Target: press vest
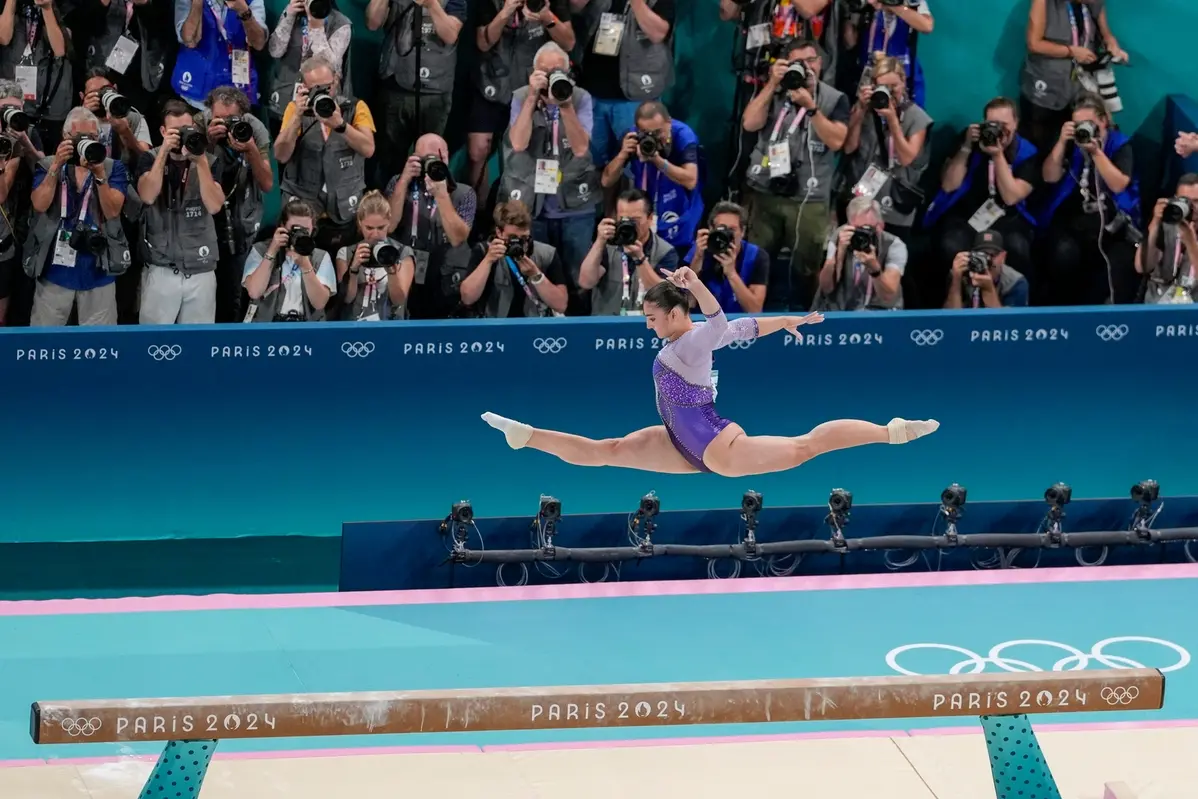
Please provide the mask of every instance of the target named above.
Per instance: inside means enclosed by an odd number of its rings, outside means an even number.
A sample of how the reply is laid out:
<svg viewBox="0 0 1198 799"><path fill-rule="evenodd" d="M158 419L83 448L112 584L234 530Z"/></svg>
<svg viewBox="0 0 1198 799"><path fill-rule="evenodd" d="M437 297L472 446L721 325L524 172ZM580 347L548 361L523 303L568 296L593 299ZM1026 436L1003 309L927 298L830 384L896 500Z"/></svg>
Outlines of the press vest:
<svg viewBox="0 0 1198 799"><path fill-rule="evenodd" d="M728 279L723 275L722 271L716 272L719 268L710 252L706 254L700 268L701 276L705 285L717 300L725 313L730 314L744 312ZM743 240L737 259L737 272L741 280L747 285L758 255L759 249L756 245Z"/></svg>
<svg viewBox="0 0 1198 799"><path fill-rule="evenodd" d="M890 179L880 191L876 198L883 209L884 221L889 225L907 226L913 223L918 207L902 214L894 208L894 197L901 192L900 184L916 190L930 161L930 141L926 139L923 148L910 165L901 166L896 159L891 165L888 133L879 141L879 130L886 134L885 126L880 124L880 118L872 111L868 111L861 124L858 148L850 157L846 170L851 180L846 187L851 188L863 177L870 165L876 165L890 174ZM905 137L911 137L916 130L927 130L932 126L932 120L920 106L908 103L900 112L900 125Z"/></svg>
<svg viewBox="0 0 1198 799"><path fill-rule="evenodd" d="M213 144L209 154L213 161L213 177L223 188L222 177L231 169L237 170L236 184L232 192L226 192L228 207L232 213L237 232L245 242L253 241L260 230L264 212L264 196L252 174L252 170L243 155L222 144ZM254 132L254 142L269 141L270 137L266 128L256 116L248 114L241 118L250 124ZM212 119L212 111L206 109L197 115L198 124L206 129Z"/></svg>
<svg viewBox="0 0 1198 799"><path fill-rule="evenodd" d="M456 44L448 44L438 36L427 9L416 5L412 0L392 0L380 59L380 79L393 78L398 88L411 92L417 91L439 94L453 91L456 65ZM417 77L412 22L412 14L421 14L421 34L420 69ZM437 0L444 5L445 0Z"/></svg>
<svg viewBox="0 0 1198 799"><path fill-rule="evenodd" d="M1068 168L1060 181L1056 184L1045 187L1047 198L1045 205L1037 217L1038 226L1045 227L1050 223L1057 210L1068 197L1081 190L1077 181L1083 175L1084 167L1083 152L1080 147L1073 146ZM1128 214L1134 219L1138 219L1139 207L1139 193L1138 180L1133 176L1127 188L1122 193L1112 194L1101 182L1101 176L1097 176L1099 183L1104 186L1104 190L1112 199L1116 208ZM1112 158L1116 152L1130 141L1127 136L1116 130L1108 130L1107 137L1103 149L1108 158Z"/></svg>
<svg viewBox="0 0 1198 799"><path fill-rule="evenodd" d="M115 130L111 128L111 120L108 120L110 124L108 140L101 137L108 149L109 157L123 161L130 170L130 177L141 155L140 151L134 152L129 152ZM131 109L125 118L131 130L135 135L144 118L142 114L135 109Z"/></svg>
<svg viewBox="0 0 1198 799"><path fill-rule="evenodd" d="M916 43L918 35L901 17L881 11L876 11L870 24L862 27L862 41L866 46L859 48L862 67L872 62L874 53L883 52L887 55L898 59L904 66L913 102L922 107L926 100L926 87L924 73L916 55ZM892 23L893 27L888 37L887 31Z"/></svg>
<svg viewBox="0 0 1198 799"><path fill-rule="evenodd" d="M175 208L171 209L167 202L178 192L172 185L169 164L166 168L161 192L153 205L142 205L141 220L142 250L143 260L146 265L175 269L186 275L214 271L218 260L218 239L213 216L209 213L202 200L195 165L188 162L187 179ZM211 167L215 159L209 154L208 159ZM158 148L148 151L156 157Z"/></svg>
<svg viewBox="0 0 1198 799"><path fill-rule="evenodd" d="M704 208L702 196L706 181L706 165L697 136L691 128L679 120L671 120L671 147L673 151L683 151L691 147L699 149L698 182L693 190L685 189L651 164L633 160L631 166L635 187L643 191L652 198L654 211L657 217L657 234L676 248L688 247L694 243L696 230L701 222Z"/></svg>
<svg viewBox="0 0 1198 799"><path fill-rule="evenodd" d="M817 299L817 305L821 310L834 311L875 310L891 310L903 308L901 286L895 298L888 302L883 301L875 291L869 289L871 278L866 269L862 266L859 272L854 263L854 252L845 252L840 265L840 278L830 295L821 294ZM884 269L890 248L896 237L883 230L879 235L877 261Z"/></svg>
<svg viewBox="0 0 1198 799"><path fill-rule="evenodd" d="M741 7L743 14L743 27L748 30L760 25L766 25L770 28L769 45L776 45L785 41L808 39L818 42L824 55L823 74L836 75L840 38L842 7L841 2L830 2L825 10L808 20L797 15L786 23L776 15L780 0L751 0ZM752 64L766 63L770 54L767 46L747 50L748 62Z"/></svg>
<svg viewBox="0 0 1198 799"><path fill-rule="evenodd" d="M522 17L519 26L505 25L497 43L488 51L479 53L477 85L483 96L488 100L506 105L510 104L514 90L525 85L534 69L534 58L538 49L550 40L542 23ZM497 9L502 9L504 0L492 0Z"/></svg>
<svg viewBox="0 0 1198 799"><path fill-rule="evenodd" d="M460 283L469 272L471 249L467 242L452 247L428 194L419 188L413 202L413 191L405 198L403 215L392 236L392 240L404 246L406 252L412 251L416 262L412 287L408 301L408 312L412 318L442 318L449 310L445 305L456 301L449 299L458 296ZM450 202L456 208L472 188L455 183L450 190ZM413 236L413 216L417 219L416 232Z"/></svg>
<svg viewBox="0 0 1198 799"><path fill-rule="evenodd" d="M519 200L531 209L534 218L540 216L546 195L535 193L536 162L541 159L557 159L561 177L557 194L559 206L566 210L580 210L592 207L601 199L600 176L593 162L589 151L582 156L576 156L571 149L564 126L558 122L556 141L553 136L553 126L542 104L533 114L531 134L527 148L520 153L511 148L510 132L504 136L503 150L504 168L500 181L499 197L501 201ZM528 96L530 87L525 86L513 92L513 104L523 104ZM579 87L575 89L575 102L587 93Z"/></svg>
<svg viewBox="0 0 1198 799"><path fill-rule="evenodd" d="M302 81L299 71L302 62L311 56L311 50L304 47L304 33L307 23L307 17L301 14L294 22L287 50L281 58L275 60L270 94L267 99L267 107L272 116L281 117L287 105L293 100L296 85ZM331 37L343 27L351 25L350 20L339 11L333 10L324 21L324 29L327 36ZM352 44L347 50L340 68L340 86L345 87L353 86L349 68L350 53L353 48Z"/></svg>
<svg viewBox="0 0 1198 799"><path fill-rule="evenodd" d="M169 42L157 36L155 22L162 22L146 16L151 6L135 6L126 29L126 3L132 4L132 0L113 0L109 3L104 19L104 27L99 31L95 32L87 49L87 67L105 66L108 58L121 36L125 35L139 44L135 60L140 56L140 74L136 76L145 91L152 93L158 91L165 73L165 65L172 52L172 44L175 40L172 24Z"/></svg>
<svg viewBox="0 0 1198 799"><path fill-rule="evenodd" d="M657 100L672 86L674 72L673 61L673 25L667 40L661 43L653 43L641 29L629 6L625 8L624 19L625 26L618 56L620 84L626 98L634 101ZM601 14L609 12L613 0L592 0L593 12L596 23L601 19ZM657 0L647 0L648 8L653 8Z"/></svg>
<svg viewBox="0 0 1198 799"><path fill-rule="evenodd" d="M606 272L591 292L592 316L605 316L618 315L623 304L623 282L624 252L610 243L605 250ZM651 233L648 241L642 249L649 265L656 270L658 264L674 249L655 233ZM634 301L641 295L638 269L629 262L627 267L629 278L629 296Z"/></svg>
<svg viewBox="0 0 1198 799"><path fill-rule="evenodd" d="M264 323L273 322L278 315L285 295L282 278L284 254L280 251L274 260L266 294L250 304L254 315L246 321L253 323ZM322 321L326 318L324 309L316 310L308 298L306 286L301 277L296 277L300 281L301 293L303 300L302 306L305 320L309 322ZM326 252L320 249L315 249L309 258L316 269L328 257ZM253 251L264 257L270 242L259 242L252 247Z"/></svg>
<svg viewBox="0 0 1198 799"><path fill-rule="evenodd" d="M989 180L989 171L990 157L983 153L975 152L969 158L966 174L960 186L953 192L940 191L926 211L923 222L924 227L930 228L963 198L967 195L972 188L974 180ZM1010 167L1014 170L1037 155L1037 149L1028 141L1017 135L1014 141L1016 146L1014 159L1010 160ZM1037 221L1029 210L1026 199L1013 207L1016 212L1035 227ZM1005 206L996 188L995 201ZM978 209L964 209L967 213L971 214Z"/></svg>
<svg viewBox="0 0 1198 799"><path fill-rule="evenodd" d="M171 85L183 98L195 106L201 106L212 89L223 86L233 86L232 49L249 51L245 29L237 14L226 6L221 6L223 14L222 22L227 39L220 32L209 0L203 0L204 8L201 16L202 26L201 38L195 48L179 47ZM258 101L258 76L252 53L249 59L249 86L236 86L244 91L255 106Z"/></svg>
<svg viewBox="0 0 1198 799"><path fill-rule="evenodd" d="M1071 57L1060 58L1044 56L1028 52L1026 56L1021 76L1021 94L1036 106L1050 110L1060 110L1069 106L1076 98L1081 86L1074 76L1075 65ZM1047 0L1044 39L1050 42L1067 46L1075 45L1073 37L1076 28L1079 46L1091 46L1094 39L1086 42L1084 18L1074 19L1069 0ZM1082 7L1090 21L1090 28L1094 38L1099 37L1097 21L1104 8L1104 0L1094 0L1089 4Z"/></svg>
<svg viewBox="0 0 1198 799"><path fill-rule="evenodd" d="M12 39L8 45L0 48L0 77L10 80L16 80L16 66L24 64L37 67L37 99L33 101L26 100L24 111L32 116L56 121L64 119L75 104L76 95L74 90L72 65L67 57L58 58L54 56L45 33L45 28L40 11L36 11L36 16L27 17L20 6L15 12ZM28 60L23 56L27 46L31 46L32 51ZM31 31L34 35L32 42L28 39ZM13 3L19 0L6 0Z"/></svg>
<svg viewBox="0 0 1198 799"><path fill-rule="evenodd" d="M347 306L343 306L342 313L338 318L342 321L376 321L374 320L360 320L365 309L366 290L367 283L361 281L363 273L353 274L347 270L343 278L347 282L351 280L359 282L357 294L352 302ZM397 306L393 305L385 282L379 282L378 287L381 293L379 297L379 320L393 320L406 318L406 305ZM396 268L385 277L388 282L396 277L399 265L406 259L414 257L412 250L394 239L389 237L383 241L396 247L400 253ZM352 262L353 254L360 242L345 246L338 256L344 255L346 264ZM362 269L379 267L363 264Z"/></svg>
<svg viewBox="0 0 1198 799"><path fill-rule="evenodd" d="M485 316L493 318L508 314L516 292L525 293L524 310L524 317L535 317L552 316L552 310L540 300L535 288L530 286L533 296L528 295L520 284L508 263L508 259L503 258L492 267L492 291L485 308ZM556 253L555 247L535 240L530 258L542 273L547 271L552 263Z"/></svg>
<svg viewBox="0 0 1198 799"><path fill-rule="evenodd" d="M295 150L288 162L280 165L280 186L285 194L301 198L313 203L338 225L353 223L358 202L365 189L365 159L350 146L345 134L329 129L327 140L323 136L321 123L314 118L302 118ZM348 105L341 98L343 119L353 118L354 106Z"/></svg>
<svg viewBox="0 0 1198 799"><path fill-rule="evenodd" d="M798 125L794 125L799 109L788 100L783 93L772 99L768 123L758 134L758 140L751 156L746 181L755 190L766 193L776 193L771 182L768 155L774 131L778 130L776 142L787 141L792 173L797 175L797 180L791 180L787 187L793 189L792 199L825 204L830 201L837 163L837 154L824 143L811 123L811 113L806 114ZM814 99L820 112L829 118L844 95L833 87L821 82L817 86Z"/></svg>
<svg viewBox="0 0 1198 799"><path fill-rule="evenodd" d="M1170 225L1160 225L1161 238L1160 249L1162 257L1161 263L1153 268L1149 274L1144 303L1149 304L1160 303L1168 298L1176 285L1186 291L1192 300L1198 300L1198 281L1190 282L1193 278L1192 267L1187 250L1181 243L1177 227Z"/></svg>
<svg viewBox="0 0 1198 799"><path fill-rule="evenodd" d="M56 187L50 207L43 213L33 213L23 252L23 270L30 277L36 279L42 274L54 249L60 229L72 229L77 220L73 218L62 219L61 191ZM97 256L98 265L102 271L109 275L119 275L127 271L131 263L130 249L119 216L97 222L97 227L104 233L107 243L106 250ZM103 216L99 203L98 189L93 181L91 189L90 207L93 217L100 220ZM104 161L104 171L106 178L111 178L114 162L110 157ZM60 174L58 181L73 180L73 167L65 167L66 174ZM38 163L43 169L49 170L53 160L49 155ZM78 208L70 208L74 212L78 213Z"/></svg>
<svg viewBox="0 0 1198 799"><path fill-rule="evenodd" d="M1019 281L1025 277L1021 273L1009 266L1004 265L995 284L995 288L1001 303ZM973 287L971 282L967 280L962 280L961 293L963 308L972 308L972 293Z"/></svg>

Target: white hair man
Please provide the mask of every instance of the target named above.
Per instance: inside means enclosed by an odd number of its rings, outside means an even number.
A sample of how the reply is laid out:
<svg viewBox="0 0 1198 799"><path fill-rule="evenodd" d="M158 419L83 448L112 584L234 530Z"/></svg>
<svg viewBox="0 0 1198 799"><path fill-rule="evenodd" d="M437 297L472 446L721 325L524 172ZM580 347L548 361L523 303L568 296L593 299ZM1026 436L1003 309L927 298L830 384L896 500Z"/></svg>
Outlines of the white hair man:
<svg viewBox="0 0 1198 799"><path fill-rule="evenodd" d="M818 307L822 310L890 310L902 308L903 300L901 283L908 259L908 249L901 239L885 231L882 205L868 197L857 197L849 203L846 214L849 223L837 229L830 238L825 261L819 275Z"/></svg>

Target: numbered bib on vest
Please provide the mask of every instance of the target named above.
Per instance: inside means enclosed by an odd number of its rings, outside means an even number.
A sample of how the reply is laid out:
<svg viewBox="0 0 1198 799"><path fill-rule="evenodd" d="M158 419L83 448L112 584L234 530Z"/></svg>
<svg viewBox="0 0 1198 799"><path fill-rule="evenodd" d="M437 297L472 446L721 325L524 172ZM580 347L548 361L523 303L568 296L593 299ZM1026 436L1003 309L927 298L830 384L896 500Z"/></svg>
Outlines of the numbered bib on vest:
<svg viewBox="0 0 1198 799"><path fill-rule="evenodd" d="M559 160L543 158L536 161L534 189L536 194L557 195L561 182L561 173Z"/></svg>
<svg viewBox="0 0 1198 799"><path fill-rule="evenodd" d="M248 88L250 84L250 60L248 50L237 49L232 51L232 80L235 85Z"/></svg>
<svg viewBox="0 0 1198 799"><path fill-rule="evenodd" d="M15 67L15 80L20 84L25 100L30 101L37 101L38 70L36 66L28 65L19 65Z"/></svg>
<svg viewBox="0 0 1198 799"><path fill-rule="evenodd" d="M991 198L986 201L975 213L970 219L968 223L974 230L980 233L988 230L1001 218L1005 215L1005 210L1001 207Z"/></svg>
<svg viewBox="0 0 1198 799"><path fill-rule="evenodd" d="M607 12L604 12L601 17L593 48L593 52L600 55L613 56L618 56L620 49L625 29L623 16Z"/></svg>
<svg viewBox="0 0 1198 799"><path fill-rule="evenodd" d="M875 199L891 178L888 173L875 165L871 165L861 179L854 187L853 192L854 196L871 198Z"/></svg>
<svg viewBox="0 0 1198 799"><path fill-rule="evenodd" d="M137 52L139 43L122 34L104 63L106 67L123 75L130 65Z"/></svg>
<svg viewBox="0 0 1198 799"><path fill-rule="evenodd" d="M70 246L69 242L70 236L68 232L60 230L56 238L53 259L54 264L65 267L71 268L75 267L77 254L75 250Z"/></svg>
<svg viewBox="0 0 1198 799"><path fill-rule="evenodd" d="M769 172L771 178L780 178L788 176L791 172L790 150L788 141L770 143L768 152Z"/></svg>

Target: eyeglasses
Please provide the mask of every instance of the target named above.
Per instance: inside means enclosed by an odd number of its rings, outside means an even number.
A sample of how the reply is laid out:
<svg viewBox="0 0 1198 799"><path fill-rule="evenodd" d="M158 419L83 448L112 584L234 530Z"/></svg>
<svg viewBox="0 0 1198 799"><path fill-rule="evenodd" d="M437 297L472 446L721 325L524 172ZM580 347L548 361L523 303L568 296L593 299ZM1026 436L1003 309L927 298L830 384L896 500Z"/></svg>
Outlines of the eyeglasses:
<svg viewBox="0 0 1198 799"><path fill-rule="evenodd" d="M794 59L792 63L796 62L800 62L804 63L808 65L813 65L817 64L820 60L820 56L816 55L811 57Z"/></svg>

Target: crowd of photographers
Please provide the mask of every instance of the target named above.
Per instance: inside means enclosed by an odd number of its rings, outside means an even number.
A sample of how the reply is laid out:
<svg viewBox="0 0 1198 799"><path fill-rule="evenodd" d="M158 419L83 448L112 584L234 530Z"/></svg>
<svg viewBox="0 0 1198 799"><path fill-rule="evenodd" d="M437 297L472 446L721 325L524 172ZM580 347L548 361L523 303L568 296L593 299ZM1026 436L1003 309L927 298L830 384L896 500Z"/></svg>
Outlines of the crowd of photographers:
<svg viewBox="0 0 1198 799"><path fill-rule="evenodd" d="M1142 226L1133 149L1115 122L1121 105L1111 65L1128 61L1107 21L1105 0L1031 0L1020 98L989 101L941 169L938 190L927 197L933 121L923 109L928 90L918 56L919 38L935 33L929 0L720 0L719 17L737 29L737 89L727 106L741 124L725 200L706 208L707 159L696 132L661 101L672 85L675 0L476 0L369 0L364 24L383 36L371 100L353 96L353 24L332 0L293 0L269 23L263 0L5 0L0 27L0 322L35 325L241 322L637 314L646 291L681 263L696 269L727 311L874 309L1193 301L1198 252L1191 202L1198 202L1198 176L1186 176ZM455 102L466 102L464 174L452 175L446 130ZM468 95L453 96L458 64L474 63ZM263 218L276 176L283 203L277 220ZM1175 146L1182 156L1198 150L1198 134L1183 134Z"/></svg>

